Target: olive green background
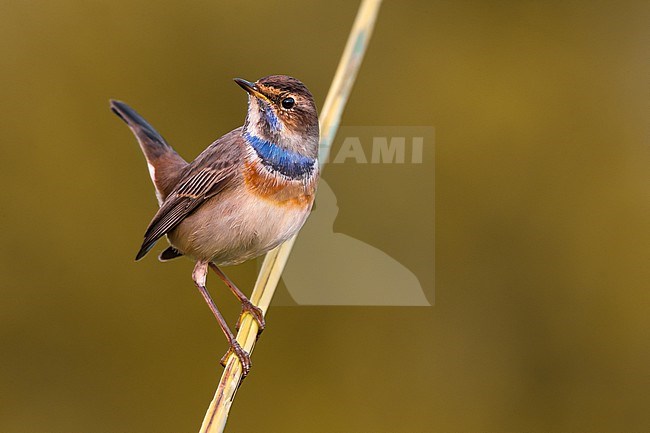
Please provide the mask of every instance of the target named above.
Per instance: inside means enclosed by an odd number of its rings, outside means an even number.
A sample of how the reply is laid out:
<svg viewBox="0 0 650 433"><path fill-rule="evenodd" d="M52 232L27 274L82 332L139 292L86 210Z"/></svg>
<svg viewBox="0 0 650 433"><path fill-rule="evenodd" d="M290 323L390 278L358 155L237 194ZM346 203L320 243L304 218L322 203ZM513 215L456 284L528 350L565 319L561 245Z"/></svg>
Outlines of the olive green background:
<svg viewBox="0 0 650 433"><path fill-rule="evenodd" d="M411 231L403 240L389 224L373 225L373 215L405 206L410 210L429 209L434 197L417 186L417 181L387 167L368 170L332 166L325 176L336 191L340 212L335 229L395 254L415 268L423 267L420 239L435 239L435 306L425 308L275 307L268 314L268 327L254 352L252 373L239 392L229 420L229 432L650 432L650 266L649 98L650 94L650 2L386 1L343 119L343 125L419 125L436 127L435 219L405 217ZM104 0L82 1L5 0L0 7L0 173L2 206L0 210L0 429L3 433L58 432L196 432L221 372L217 362L227 346L190 279L191 263L185 260L160 265L153 256L135 264L133 257L156 205L141 152L125 126L108 109L107 98L118 97L137 107L187 159L195 156L212 140L243 122L246 99L231 77L257 78L272 73L292 74L307 83L321 108L355 13L357 2L253 2ZM213 276L207 283L232 322L239 308ZM228 270L247 293L255 280L255 262ZM426 165L433 171L433 153L425 153Z"/></svg>

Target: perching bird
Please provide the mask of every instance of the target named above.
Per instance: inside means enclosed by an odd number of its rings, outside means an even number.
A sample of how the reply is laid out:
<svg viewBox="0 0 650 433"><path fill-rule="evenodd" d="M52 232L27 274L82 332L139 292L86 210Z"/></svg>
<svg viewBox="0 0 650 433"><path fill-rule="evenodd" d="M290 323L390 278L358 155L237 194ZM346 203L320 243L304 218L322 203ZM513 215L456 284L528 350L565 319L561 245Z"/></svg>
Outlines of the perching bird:
<svg viewBox="0 0 650 433"><path fill-rule="evenodd" d="M205 287L208 267L212 268L242 303L242 315L248 312L257 320L261 332L265 325L262 313L225 275L217 266L238 264L262 255L295 235L305 222L311 210L319 176L318 155L319 128L317 111L312 95L303 83L293 77L275 75L262 78L254 83L238 78L234 81L248 92L248 112L243 126L235 129L215 141L190 163L181 158L154 128L124 102L110 100L111 109L124 120L135 135L146 158L160 208L147 228L142 246L135 258L140 260L164 234L172 245L160 254L159 259L165 261L184 255L196 261L192 277L219 323L231 347L222 360L223 365L231 351L240 359L244 375L250 370L250 356L238 343Z"/></svg>

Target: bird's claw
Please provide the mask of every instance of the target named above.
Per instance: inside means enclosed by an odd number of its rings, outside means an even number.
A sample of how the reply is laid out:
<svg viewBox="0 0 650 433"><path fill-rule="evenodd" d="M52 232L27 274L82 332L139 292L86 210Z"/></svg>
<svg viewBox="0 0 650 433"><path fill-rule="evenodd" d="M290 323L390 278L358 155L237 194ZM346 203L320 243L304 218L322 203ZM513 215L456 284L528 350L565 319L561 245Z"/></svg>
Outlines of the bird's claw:
<svg viewBox="0 0 650 433"><path fill-rule="evenodd" d="M258 330L257 334L258 336L264 331L265 327L265 321L264 316L262 310L258 307L254 305L249 301L243 301L242 304L242 311L237 322L236 326L236 330L239 331L244 315L248 312L254 319L258 325Z"/></svg>
<svg viewBox="0 0 650 433"><path fill-rule="evenodd" d="M225 354L222 358L220 362L222 366L226 367L228 359L231 353L238 357L242 367L242 377L246 377L250 370L251 366L251 361L250 356L241 346L236 340L230 346L229 350Z"/></svg>

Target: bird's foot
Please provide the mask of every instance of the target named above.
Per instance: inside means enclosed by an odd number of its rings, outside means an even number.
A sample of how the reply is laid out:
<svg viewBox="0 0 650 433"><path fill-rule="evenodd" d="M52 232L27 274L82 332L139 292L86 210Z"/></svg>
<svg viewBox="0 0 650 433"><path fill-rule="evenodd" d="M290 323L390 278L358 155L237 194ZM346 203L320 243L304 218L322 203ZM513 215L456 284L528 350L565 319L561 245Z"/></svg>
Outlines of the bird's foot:
<svg viewBox="0 0 650 433"><path fill-rule="evenodd" d="M242 377L246 377L250 370L251 366L251 361L250 356L241 346L237 341L233 341L230 345L229 349L222 358L220 362L222 366L226 366L229 357L231 353L237 356L242 366Z"/></svg>
<svg viewBox="0 0 650 433"><path fill-rule="evenodd" d="M257 335L259 336L265 328L265 321L264 316L262 310L258 307L252 304L249 300L242 301L242 311L237 322L236 326L236 330L239 330L244 317L245 313L249 313L254 319L258 325L258 330Z"/></svg>

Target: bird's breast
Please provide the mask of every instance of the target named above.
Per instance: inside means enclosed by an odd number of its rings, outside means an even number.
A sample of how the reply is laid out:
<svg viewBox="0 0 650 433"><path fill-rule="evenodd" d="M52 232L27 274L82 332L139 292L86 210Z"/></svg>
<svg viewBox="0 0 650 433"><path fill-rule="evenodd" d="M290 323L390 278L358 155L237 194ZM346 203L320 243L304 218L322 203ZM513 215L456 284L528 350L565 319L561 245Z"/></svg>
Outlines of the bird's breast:
<svg viewBox="0 0 650 433"><path fill-rule="evenodd" d="M296 208L311 208L314 198L318 176L318 171L317 166L310 175L303 178L294 179L288 178L278 173L275 173L258 160L247 160L244 165L243 176L245 187L252 194L263 200L269 201L280 207Z"/></svg>
<svg viewBox="0 0 650 433"><path fill-rule="evenodd" d="M313 203L318 175L317 166L310 178L298 180L285 179L272 173L259 162L247 160L243 165L243 181L235 188L230 189L212 198L188 217L175 229L167 235L174 247L188 256L204 260L214 260L217 264L228 265L237 264L261 255L295 235L307 219Z"/></svg>

